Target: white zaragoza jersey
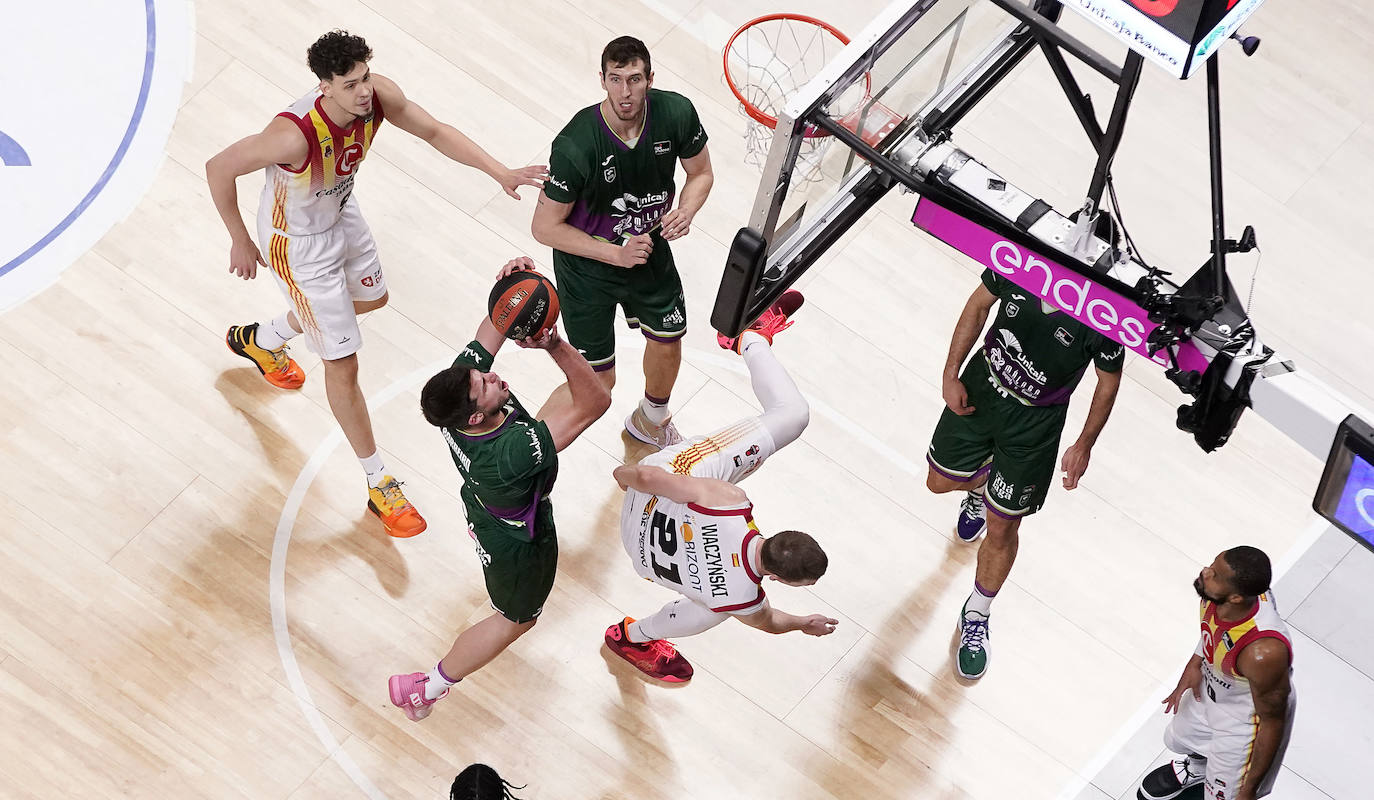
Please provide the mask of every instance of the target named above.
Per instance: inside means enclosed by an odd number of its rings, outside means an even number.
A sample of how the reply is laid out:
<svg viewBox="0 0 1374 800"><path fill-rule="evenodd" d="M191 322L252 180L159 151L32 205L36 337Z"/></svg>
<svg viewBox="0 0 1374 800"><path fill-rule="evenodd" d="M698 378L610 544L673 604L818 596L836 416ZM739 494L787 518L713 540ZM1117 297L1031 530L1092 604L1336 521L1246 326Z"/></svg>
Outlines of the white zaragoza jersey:
<svg viewBox="0 0 1374 800"><path fill-rule="evenodd" d="M1204 599L1200 607L1203 660L1203 675L1204 709L1209 723L1218 730L1226 723L1250 725L1254 722L1255 709L1248 679L1235 672L1236 657L1244 647L1261 638L1276 638L1288 649L1291 665L1292 649L1286 625L1280 617L1271 592L1258 596L1255 608L1246 618L1235 622L1226 622L1217 618L1216 605Z"/></svg>
<svg viewBox="0 0 1374 800"><path fill-rule="evenodd" d="M674 502L669 499L629 489L621 516L622 540L639 576L672 589L718 612L746 615L759 611L765 600L759 566L749 560L749 549L759 533L752 519L752 503L739 508L718 509Z"/></svg>
<svg viewBox="0 0 1374 800"><path fill-rule="evenodd" d="M299 235L318 233L328 229L340 220L344 205L351 194L356 173L384 119L380 98L374 92L372 116L357 119L346 129L334 124L321 106L322 94L317 90L298 100L278 115L294 122L308 141L309 150L305 163L297 171L284 163L266 166L264 188L259 207L259 215L270 215L271 227L282 234Z"/></svg>

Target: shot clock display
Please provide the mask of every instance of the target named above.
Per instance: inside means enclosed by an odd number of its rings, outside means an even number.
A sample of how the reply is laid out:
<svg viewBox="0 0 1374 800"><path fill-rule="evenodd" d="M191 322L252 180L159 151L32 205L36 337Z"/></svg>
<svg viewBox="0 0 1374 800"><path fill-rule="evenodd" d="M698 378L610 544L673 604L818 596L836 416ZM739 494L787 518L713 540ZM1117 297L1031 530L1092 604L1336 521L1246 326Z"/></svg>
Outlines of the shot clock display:
<svg viewBox="0 0 1374 800"><path fill-rule="evenodd" d="M1351 414L1339 426L1320 484L1313 501L1313 509L1369 549L1374 552L1374 427Z"/></svg>

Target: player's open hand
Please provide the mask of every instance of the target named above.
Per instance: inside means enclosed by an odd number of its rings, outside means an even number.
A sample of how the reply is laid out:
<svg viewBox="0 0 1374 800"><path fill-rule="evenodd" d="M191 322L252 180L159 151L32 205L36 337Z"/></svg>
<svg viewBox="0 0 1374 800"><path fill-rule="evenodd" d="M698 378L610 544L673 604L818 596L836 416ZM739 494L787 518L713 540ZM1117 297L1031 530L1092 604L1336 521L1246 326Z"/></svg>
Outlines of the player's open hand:
<svg viewBox="0 0 1374 800"><path fill-rule="evenodd" d="M500 269L496 275L495 280L499 281L517 271L536 271L536 266L530 257L520 256L509 261Z"/></svg>
<svg viewBox="0 0 1374 800"><path fill-rule="evenodd" d="M561 340L557 326L553 325L531 337L516 341L517 346L528 349L535 349L552 350Z"/></svg>
<svg viewBox="0 0 1374 800"><path fill-rule="evenodd" d="M806 617L803 625L800 630L807 635L816 636L821 636L828 635L834 632L835 628L838 624L838 620L826 617L823 615L811 615Z"/></svg>
<svg viewBox="0 0 1374 800"><path fill-rule="evenodd" d="M646 233L630 237L624 241L618 249L615 259L610 263L614 266L625 268L632 268L646 263L653 249L652 236Z"/></svg>
<svg viewBox="0 0 1374 800"><path fill-rule="evenodd" d="M671 241L683 237L690 232L694 215L679 207L671 210L660 219L663 239Z"/></svg>
<svg viewBox="0 0 1374 800"><path fill-rule="evenodd" d="M1165 713L1177 713L1182 697L1186 692L1191 691L1196 701L1201 701L1201 691L1202 673L1200 668L1186 668L1184 673L1174 691L1167 697L1162 702L1165 707Z"/></svg>
<svg viewBox="0 0 1374 800"><path fill-rule="evenodd" d="M1091 448L1079 442L1076 442L1065 451L1061 463L1061 470L1064 474L1063 479L1064 489L1071 490L1078 486L1079 480L1086 470L1089 464Z"/></svg>
<svg viewBox="0 0 1374 800"><path fill-rule="evenodd" d="M257 265L269 266L263 259L257 246L250 240L232 242L230 256L230 272L245 280L256 278Z"/></svg>
<svg viewBox="0 0 1374 800"><path fill-rule="evenodd" d="M946 378L942 385L942 395L947 407L957 415L966 416L973 413L977 408L968 405L968 399L967 390L963 383L957 378Z"/></svg>
<svg viewBox="0 0 1374 800"><path fill-rule="evenodd" d="M533 165L511 170L506 170L496 178L508 196L517 199L521 199L516 190L521 186L543 187L544 180L548 175L547 165Z"/></svg>

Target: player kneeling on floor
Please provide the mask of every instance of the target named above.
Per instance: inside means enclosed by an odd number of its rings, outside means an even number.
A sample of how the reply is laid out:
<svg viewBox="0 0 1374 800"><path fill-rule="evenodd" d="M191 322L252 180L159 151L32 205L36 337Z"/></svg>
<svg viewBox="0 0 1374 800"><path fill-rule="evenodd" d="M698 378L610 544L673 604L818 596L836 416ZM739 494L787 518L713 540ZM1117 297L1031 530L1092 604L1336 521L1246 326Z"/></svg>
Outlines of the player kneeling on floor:
<svg viewBox="0 0 1374 800"><path fill-rule="evenodd" d="M702 633L732 616L771 634L799 630L815 637L832 633L838 621L822 615L796 616L770 607L761 584L765 576L792 586L811 586L825 573L829 560L811 535L788 530L769 537L761 536L752 517L753 505L736 484L756 470L770 455L798 438L810 419L808 404L771 350L772 337L792 324L788 318L803 304L800 292L788 292L737 339L720 338L721 346L743 354L762 412L707 436L692 438L647 457L638 466L619 466L613 473L626 494L621 517L622 540L638 575L683 594L653 616L636 621L629 617L608 627L605 638L608 648L652 678L678 684L692 678L692 667L667 640Z"/></svg>

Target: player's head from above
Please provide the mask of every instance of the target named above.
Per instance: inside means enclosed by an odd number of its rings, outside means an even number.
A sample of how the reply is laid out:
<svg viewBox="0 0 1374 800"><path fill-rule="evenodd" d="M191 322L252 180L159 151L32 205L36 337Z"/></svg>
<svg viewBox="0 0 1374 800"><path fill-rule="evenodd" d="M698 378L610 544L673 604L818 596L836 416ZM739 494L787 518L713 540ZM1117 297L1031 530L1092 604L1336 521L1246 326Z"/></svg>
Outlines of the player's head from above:
<svg viewBox="0 0 1374 800"><path fill-rule="evenodd" d="M450 790L450 800L519 800L510 790L521 788L513 786L502 778L496 770L486 764L471 764L455 778Z"/></svg>
<svg viewBox="0 0 1374 800"><path fill-rule="evenodd" d="M1250 605L1255 597L1269 590L1272 577L1272 570L1269 558L1264 552L1254 547L1241 545L1224 551L1218 555L1211 565L1204 568L1194 582L1194 587L1200 597L1218 604L1233 603L1239 605Z"/></svg>
<svg viewBox="0 0 1374 800"><path fill-rule="evenodd" d="M608 43L602 52L600 78L611 108L619 120L627 122L639 119L643 115L645 98L653 80L653 75L649 51L642 41L628 36L621 36Z"/></svg>
<svg viewBox="0 0 1374 800"><path fill-rule="evenodd" d="M320 80L320 91L343 112L356 116L366 117L372 114L374 100L370 69L367 63L372 56L372 51L363 38L341 30L334 30L323 35L308 48L307 57L309 67Z"/></svg>
<svg viewBox="0 0 1374 800"><path fill-rule="evenodd" d="M435 426L468 430L478 430L490 427L500 420L503 407L510 397L509 385L500 379L498 375L463 366L453 366L438 373L427 382L421 393L421 407L426 420Z"/></svg>
<svg viewBox="0 0 1374 800"><path fill-rule="evenodd" d="M828 566L828 558L814 538L803 532L789 530L780 532L765 539L760 550L761 566L766 576L790 586L811 586L823 576Z"/></svg>

